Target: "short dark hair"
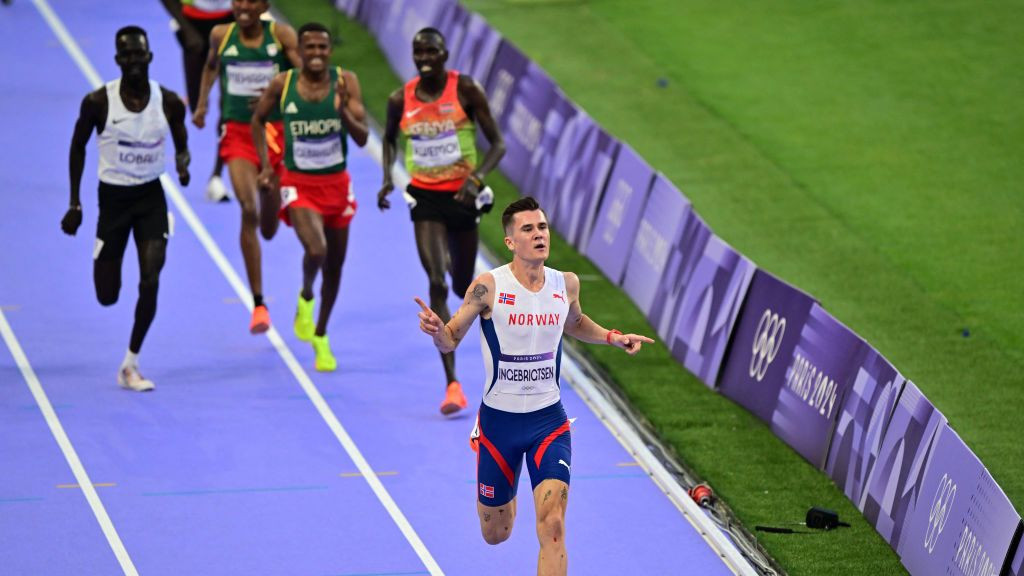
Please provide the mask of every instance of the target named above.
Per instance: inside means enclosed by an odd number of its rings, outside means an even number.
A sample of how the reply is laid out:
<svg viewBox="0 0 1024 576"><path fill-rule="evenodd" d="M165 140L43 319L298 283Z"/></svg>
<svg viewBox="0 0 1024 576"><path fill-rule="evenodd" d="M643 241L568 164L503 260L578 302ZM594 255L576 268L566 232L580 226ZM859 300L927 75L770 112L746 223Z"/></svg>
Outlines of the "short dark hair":
<svg viewBox="0 0 1024 576"><path fill-rule="evenodd" d="M331 35L331 32L326 26L318 22L307 22L300 27L297 32L297 39L301 40L304 33L311 32L319 32L326 33L330 39Z"/></svg>
<svg viewBox="0 0 1024 576"><path fill-rule="evenodd" d="M417 32L414 37L422 35L435 35L440 38L441 42L446 45L446 39L444 35L441 31L436 28L432 27L424 27Z"/></svg>
<svg viewBox="0 0 1024 576"><path fill-rule="evenodd" d="M146 39L148 46L148 36L145 30L139 26L135 25L130 25L120 28L115 35L115 48L118 46L121 36L126 35L136 35L141 36Z"/></svg>
<svg viewBox="0 0 1024 576"><path fill-rule="evenodd" d="M502 223L503 229L507 232L513 220L515 214L526 211L541 210L547 219L547 215L540 206L538 202L531 196L526 196L509 204L502 214Z"/></svg>

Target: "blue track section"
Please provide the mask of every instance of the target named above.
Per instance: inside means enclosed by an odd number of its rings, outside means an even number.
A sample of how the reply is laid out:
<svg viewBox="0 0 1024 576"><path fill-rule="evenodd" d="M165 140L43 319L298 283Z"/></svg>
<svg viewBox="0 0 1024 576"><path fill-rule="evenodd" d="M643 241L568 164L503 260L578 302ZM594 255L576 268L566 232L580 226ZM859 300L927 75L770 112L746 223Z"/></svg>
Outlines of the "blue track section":
<svg viewBox="0 0 1024 576"><path fill-rule="evenodd" d="M430 573L267 337L248 334L248 311L179 213L161 280L159 310L141 355L142 372L157 383L157 391L141 395L119 389L114 376L127 345L136 295L137 267L133 245L126 254L121 300L103 309L93 298L91 260L96 219L96 146L91 142L82 188L85 222L74 239L61 234L58 223L68 203L67 151L79 104L91 87L31 1L19 0L0 10L0 53L9 55L0 82L0 108L6 112L0 155L0 306L140 575L218 574L398 575ZM516 533L503 545L491 548L480 537L475 508L475 459L466 442L475 411L448 420L438 413L445 379L435 349L416 327L414 296L428 292L404 206L382 214L374 208L381 167L358 148L349 163L361 207L354 221L339 300L328 330L340 366L336 374L315 373L311 347L292 337L290 325L299 286L301 250L292 230L284 228L264 248L264 286L272 317L286 343L444 574L529 574L535 572L537 547L529 482L521 485ZM573 427L574 467L567 526L570 574L729 574L724 563L573 392L563 386L566 411L578 419ZM11 354L0 351L0 565L4 574L121 574L122 569ZM148 30L155 58L150 76L182 94L181 54L158 2L54 1L51 5L104 81L115 77L113 36L120 26L137 23ZM215 133L190 126L193 184L183 193L234 269L245 278L238 240L238 203L212 205L201 199L215 150ZM483 376L478 340L473 336L458 351L458 371L472 406L479 403Z"/></svg>

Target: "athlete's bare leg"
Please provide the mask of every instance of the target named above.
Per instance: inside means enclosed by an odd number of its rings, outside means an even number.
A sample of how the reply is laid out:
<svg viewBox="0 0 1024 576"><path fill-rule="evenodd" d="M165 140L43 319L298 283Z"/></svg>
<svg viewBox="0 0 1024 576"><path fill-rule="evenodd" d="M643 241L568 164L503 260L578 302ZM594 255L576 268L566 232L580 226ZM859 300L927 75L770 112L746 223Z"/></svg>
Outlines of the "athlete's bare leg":
<svg viewBox="0 0 1024 576"><path fill-rule="evenodd" d="M414 221L414 231L421 264L428 276L429 284L430 307L441 318L442 322L448 322L451 316L447 303L448 287L446 274L449 268L450 258L448 251L448 235L446 227L443 223L434 221ZM455 380L455 361L454 352L441 354L447 384Z"/></svg>
<svg viewBox="0 0 1024 576"><path fill-rule="evenodd" d="M510 502L502 506L496 507L486 506L477 501L477 509L480 522L481 532L484 539L488 544L495 545L505 541L510 537L516 514L516 501L514 497Z"/></svg>
<svg viewBox="0 0 1024 576"><path fill-rule="evenodd" d="M269 240L275 236L280 223L279 212L281 204L280 187L280 178L275 173L271 186L266 189L260 188L260 232L264 239Z"/></svg>
<svg viewBox="0 0 1024 576"><path fill-rule="evenodd" d="M449 232L449 252L451 259L451 266L452 288L454 292L460 299L464 299L467 291L475 276L475 269L479 240L478 228L474 228L466 230L454 230Z"/></svg>
<svg viewBox="0 0 1024 576"><path fill-rule="evenodd" d="M535 506L537 515L537 534L540 545L537 576L565 576L567 572L567 556L565 544L565 519L568 496L568 486L565 482L555 479L549 479L541 482L534 491Z"/></svg>
<svg viewBox="0 0 1024 576"><path fill-rule="evenodd" d="M321 287L321 300L316 331L317 336L325 334L328 321L339 291L343 265L346 256L349 227L343 228L324 228L324 233L326 240L326 258L323 265L323 277Z"/></svg>
<svg viewBox="0 0 1024 576"><path fill-rule="evenodd" d="M327 255L327 242L324 230L322 216L315 211L305 208L288 207L288 212L291 223L304 249L304 253L302 265L303 277L301 295L304 300L313 300L313 284L317 275L324 265ZM325 334L318 325L316 335L321 336Z"/></svg>
<svg viewBox="0 0 1024 576"><path fill-rule="evenodd" d="M157 305L157 296L159 285L159 275L165 263L167 240L162 238L139 241L137 238L136 243L140 270L139 295L135 310L135 318L128 350L136 354L140 352L143 341L155 317Z"/></svg>
<svg viewBox="0 0 1024 576"><path fill-rule="evenodd" d="M247 160L236 158L229 161L228 166L233 187L241 209L241 223L240 242L247 275L250 287L254 295L262 296L261 249L257 231L260 225L260 208L258 194L258 170L256 166Z"/></svg>

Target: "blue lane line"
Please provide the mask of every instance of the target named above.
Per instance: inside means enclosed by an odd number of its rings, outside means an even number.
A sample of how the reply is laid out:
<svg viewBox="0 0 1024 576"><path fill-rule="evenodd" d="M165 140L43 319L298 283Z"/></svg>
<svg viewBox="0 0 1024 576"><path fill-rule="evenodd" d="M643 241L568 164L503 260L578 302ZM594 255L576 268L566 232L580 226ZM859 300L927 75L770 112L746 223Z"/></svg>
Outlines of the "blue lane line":
<svg viewBox="0 0 1024 576"><path fill-rule="evenodd" d="M177 491L155 492L145 492L140 495L144 496L153 497L176 496L195 496L219 494L262 493L275 493L290 492L313 491L325 491L330 488L325 485L316 485L312 486L293 486L262 488L243 488L221 489L208 489Z"/></svg>
<svg viewBox="0 0 1024 576"><path fill-rule="evenodd" d="M0 504L10 503L14 503L35 502L42 501L45 499L41 497L24 497L22 498L0 498Z"/></svg>

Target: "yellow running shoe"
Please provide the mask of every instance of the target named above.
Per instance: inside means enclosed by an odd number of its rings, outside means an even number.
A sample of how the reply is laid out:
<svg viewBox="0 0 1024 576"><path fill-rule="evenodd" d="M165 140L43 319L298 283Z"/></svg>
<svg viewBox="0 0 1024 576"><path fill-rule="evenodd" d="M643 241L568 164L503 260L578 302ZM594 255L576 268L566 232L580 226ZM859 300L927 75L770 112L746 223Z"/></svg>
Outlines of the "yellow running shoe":
<svg viewBox="0 0 1024 576"><path fill-rule="evenodd" d="M315 354L315 370L323 372L331 372L336 370L337 366L337 361L330 349L329 338L326 334L322 336L313 335L311 339Z"/></svg>
<svg viewBox="0 0 1024 576"><path fill-rule="evenodd" d="M306 300L300 294L294 321L294 334L300 341L309 342L313 339L316 327L313 318L314 299Z"/></svg>

